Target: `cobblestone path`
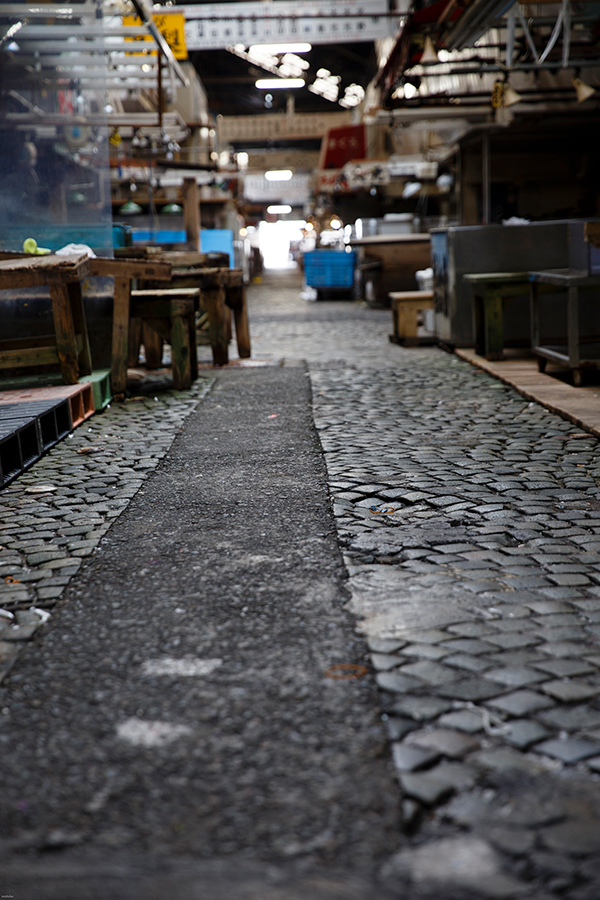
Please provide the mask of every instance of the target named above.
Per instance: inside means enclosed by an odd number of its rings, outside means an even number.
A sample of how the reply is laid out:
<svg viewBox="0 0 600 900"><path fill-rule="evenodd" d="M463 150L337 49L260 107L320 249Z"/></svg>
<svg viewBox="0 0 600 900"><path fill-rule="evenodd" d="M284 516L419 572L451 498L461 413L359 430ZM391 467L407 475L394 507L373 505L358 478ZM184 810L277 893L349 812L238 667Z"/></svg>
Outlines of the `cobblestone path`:
<svg viewBox="0 0 600 900"><path fill-rule="evenodd" d="M253 313L260 351L308 358L316 421L326 459L334 513L348 571L352 610L368 642L403 798L404 825L413 842L387 866L387 876L411 888L415 897L460 897L567 896L576 900L596 900L600 894L600 643L600 450L597 440L452 355L436 349L402 349L387 342L390 314L342 303L304 304L280 290L262 291Z"/></svg>
<svg viewBox="0 0 600 900"><path fill-rule="evenodd" d="M110 527L168 451L182 423L210 388L215 379L207 375L197 381L190 391L161 390L159 396L140 394L126 403L113 405L78 428L10 486L0 492L0 683L12 667L24 642L28 641L47 618L86 557L90 556Z"/></svg>
<svg viewBox="0 0 600 900"><path fill-rule="evenodd" d="M452 355L435 348L406 350L388 342L391 313L344 302L309 303L301 299L299 278L267 274L264 285L248 290L254 358L308 361L314 413L327 466L332 507L348 575L349 607L368 646L367 659L380 689L380 702L402 798L403 833L382 874L384 886L403 900L480 900L485 897L588 900L600 898L600 447L597 440ZM39 627L81 565L171 447L175 435L219 373L206 372L190 392L170 392L115 406L84 425L0 495L0 680L9 671L19 648Z"/></svg>

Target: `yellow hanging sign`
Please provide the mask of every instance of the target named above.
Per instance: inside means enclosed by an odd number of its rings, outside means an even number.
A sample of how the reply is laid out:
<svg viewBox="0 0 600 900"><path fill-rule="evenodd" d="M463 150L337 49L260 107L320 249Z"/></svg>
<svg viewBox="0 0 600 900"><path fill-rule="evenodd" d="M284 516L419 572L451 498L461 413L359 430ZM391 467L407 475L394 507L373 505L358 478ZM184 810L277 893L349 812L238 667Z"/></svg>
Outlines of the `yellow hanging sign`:
<svg viewBox="0 0 600 900"><path fill-rule="evenodd" d="M501 108L503 106L504 92L504 83L496 79L493 86L491 101L492 108L497 109Z"/></svg>
<svg viewBox="0 0 600 900"><path fill-rule="evenodd" d="M187 50L185 38L185 19L183 13L152 14L153 21L167 42L177 60L187 60ZM139 26L143 24L140 18L134 15L123 16L123 26ZM134 37L126 38L126 40L141 43L148 43L155 45L151 35L141 35ZM140 49L132 52L132 55L156 55L157 51L149 49Z"/></svg>

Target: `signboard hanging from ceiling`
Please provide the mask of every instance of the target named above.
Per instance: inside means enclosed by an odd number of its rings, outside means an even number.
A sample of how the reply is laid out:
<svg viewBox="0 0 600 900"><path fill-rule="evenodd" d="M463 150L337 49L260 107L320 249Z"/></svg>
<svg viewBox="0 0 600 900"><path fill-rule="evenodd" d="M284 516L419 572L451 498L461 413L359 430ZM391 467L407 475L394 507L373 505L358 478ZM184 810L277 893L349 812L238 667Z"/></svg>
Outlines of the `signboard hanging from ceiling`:
<svg viewBox="0 0 600 900"><path fill-rule="evenodd" d="M310 183L311 175L304 173L294 174L290 180L284 182L278 181L267 181L262 173L258 174L246 174L243 181L243 193L246 200L257 203L278 203L282 202L296 206L302 205L308 202L310 197Z"/></svg>
<svg viewBox="0 0 600 900"><path fill-rule="evenodd" d="M184 15L180 12L170 12L165 14L153 14L152 18L156 26L166 40L176 59L181 60L187 59L187 53ZM156 55L156 45L153 37L149 34L135 37L126 37L125 40L134 42L140 45L140 50L132 51L130 55ZM123 26L139 26L143 24L140 18L135 15L123 16ZM148 49L143 48L144 43L148 45Z"/></svg>
<svg viewBox="0 0 600 900"><path fill-rule="evenodd" d="M404 7L408 8L408 0L400 0L400 9L389 15L387 0L316 0L302 5L300 15L298 3L293 0L269 0L269 2L231 2L180 6L175 9L184 15L186 22L185 33L188 50L206 50L223 49L234 44L281 43L303 41L313 44L328 44L378 40L396 35Z"/></svg>

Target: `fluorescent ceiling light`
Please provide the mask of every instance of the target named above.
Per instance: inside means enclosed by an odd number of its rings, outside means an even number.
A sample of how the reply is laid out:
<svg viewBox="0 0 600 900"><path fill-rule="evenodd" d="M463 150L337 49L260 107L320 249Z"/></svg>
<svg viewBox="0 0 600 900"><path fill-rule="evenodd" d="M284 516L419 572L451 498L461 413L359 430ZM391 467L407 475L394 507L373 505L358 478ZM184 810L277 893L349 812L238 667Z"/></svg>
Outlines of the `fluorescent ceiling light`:
<svg viewBox="0 0 600 900"><path fill-rule="evenodd" d="M347 108L352 108L359 105L364 98L365 94L364 90L360 85L352 84L345 88L345 93L343 98L338 101L340 106Z"/></svg>
<svg viewBox="0 0 600 900"><path fill-rule="evenodd" d="M278 72L285 77L301 77L304 71L310 67L309 62L296 54L286 53L281 58L281 62L279 66Z"/></svg>
<svg viewBox="0 0 600 900"><path fill-rule="evenodd" d="M13 24L8 30L4 36L3 40L9 39L15 35L23 26L25 23L24 21L20 21Z"/></svg>
<svg viewBox="0 0 600 900"><path fill-rule="evenodd" d="M308 52L312 49L312 45L309 43L289 43L287 44L263 44L253 45L249 47L249 52L252 53L258 52L263 53L277 54L282 53L303 53Z"/></svg>
<svg viewBox="0 0 600 900"><path fill-rule="evenodd" d="M272 214L287 214L292 211L292 207L288 205L271 205L267 207L267 213Z"/></svg>
<svg viewBox="0 0 600 900"><path fill-rule="evenodd" d="M293 174L291 170L272 170L265 172L265 180L272 181L287 181L291 179Z"/></svg>
<svg viewBox="0 0 600 900"><path fill-rule="evenodd" d="M268 90L279 89L290 89L301 88L305 86L305 81L301 78L275 78L271 79L258 79L255 84L256 88Z"/></svg>

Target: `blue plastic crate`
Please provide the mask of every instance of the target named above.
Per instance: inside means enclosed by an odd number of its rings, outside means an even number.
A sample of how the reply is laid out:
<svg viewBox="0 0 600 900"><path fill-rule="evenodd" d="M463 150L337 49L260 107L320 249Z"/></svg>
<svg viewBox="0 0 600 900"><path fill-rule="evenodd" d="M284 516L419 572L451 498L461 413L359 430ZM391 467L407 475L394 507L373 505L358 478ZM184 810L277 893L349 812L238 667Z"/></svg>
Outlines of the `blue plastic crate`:
<svg viewBox="0 0 600 900"><path fill-rule="evenodd" d="M133 244L141 244L154 243L158 244L167 243L185 243L187 239L186 231L181 229L164 229L153 231L146 229L133 228L132 231Z"/></svg>
<svg viewBox="0 0 600 900"><path fill-rule="evenodd" d="M356 256L354 251L349 252L333 250L315 250L304 253L304 266L306 285L317 288L349 288L353 287Z"/></svg>

